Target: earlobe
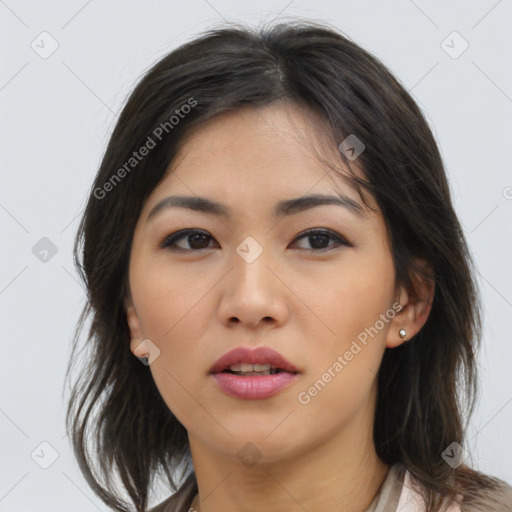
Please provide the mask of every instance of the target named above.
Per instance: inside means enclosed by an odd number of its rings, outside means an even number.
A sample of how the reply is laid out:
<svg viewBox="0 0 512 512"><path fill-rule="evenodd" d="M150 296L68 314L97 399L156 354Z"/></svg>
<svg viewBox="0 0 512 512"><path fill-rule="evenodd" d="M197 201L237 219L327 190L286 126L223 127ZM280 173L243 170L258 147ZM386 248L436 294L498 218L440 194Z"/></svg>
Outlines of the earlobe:
<svg viewBox="0 0 512 512"><path fill-rule="evenodd" d="M138 338L132 338L130 344L130 349L133 354L138 358L149 358L150 352L149 348L146 342L146 340L142 340Z"/></svg>
<svg viewBox="0 0 512 512"><path fill-rule="evenodd" d="M409 301L409 295L404 288L400 294L399 298L400 310L395 315L390 324L386 339L386 348L394 348L409 340L412 336L409 326L411 325L411 305Z"/></svg>
<svg viewBox="0 0 512 512"><path fill-rule="evenodd" d="M403 308L395 316L392 321L386 340L386 348L394 348L410 340L422 329L426 322L431 311L435 289L435 284L431 269L425 262L417 263L417 266L420 270L414 272L412 276L412 290L406 290L404 286L400 290L399 301Z"/></svg>

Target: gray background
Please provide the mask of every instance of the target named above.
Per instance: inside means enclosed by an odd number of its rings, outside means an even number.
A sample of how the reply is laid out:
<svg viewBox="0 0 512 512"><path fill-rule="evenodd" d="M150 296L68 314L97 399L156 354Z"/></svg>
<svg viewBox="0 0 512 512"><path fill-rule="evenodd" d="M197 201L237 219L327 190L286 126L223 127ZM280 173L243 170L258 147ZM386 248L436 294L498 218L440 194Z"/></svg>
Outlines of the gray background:
<svg viewBox="0 0 512 512"><path fill-rule="evenodd" d="M184 2L74 0L66 2L0 1L2 65L0 72L1 150L0 220L2 229L2 263L0 271L0 306L2 326L2 359L0 411L1 438L0 511L77 511L106 510L81 477L65 435L63 385L73 329L85 296L73 267L71 251L78 218L117 115L136 80L156 60L203 29L224 19L257 23L261 20L302 17L330 22L383 61L397 75L423 109L439 143L453 191L454 201L478 267L485 312L483 349L480 356L481 398L469 431L471 457L478 468L512 483L512 379L511 374L512 346L508 321L512 315L512 280L509 269L511 251L512 183L509 160L512 102L511 32L512 10L511 0L459 2L397 0L392 2L315 0L273 1L196 0ZM49 247L47 237L58 252L40 253ZM54 449L58 458L45 470L40 465L51 464Z"/></svg>

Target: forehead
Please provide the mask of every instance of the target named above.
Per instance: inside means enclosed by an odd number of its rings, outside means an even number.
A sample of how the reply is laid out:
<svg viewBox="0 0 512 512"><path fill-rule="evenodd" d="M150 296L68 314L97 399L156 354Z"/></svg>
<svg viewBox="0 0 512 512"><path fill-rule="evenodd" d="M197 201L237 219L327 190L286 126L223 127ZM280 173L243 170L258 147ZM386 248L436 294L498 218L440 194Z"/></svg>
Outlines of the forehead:
<svg viewBox="0 0 512 512"><path fill-rule="evenodd" d="M349 176L325 123L314 114L289 103L274 104L263 107L250 106L218 115L196 127L187 134L165 176L151 195L161 197L170 191L182 193L213 196L229 200L230 192L240 200L254 201L257 197L262 201L269 199L276 201L284 196L297 196L309 193L341 192L355 200L360 200L357 192L339 174ZM355 174L362 172L352 164ZM339 171L334 173L333 166Z"/></svg>
<svg viewBox="0 0 512 512"><path fill-rule="evenodd" d="M217 115L195 127L187 134L181 148L181 153L196 156L207 153L210 158L229 158L234 156L238 159L243 159L245 153L256 165L259 160L279 154L284 158L310 156L315 146L327 146L330 133L326 124L318 115L290 102L276 102L269 105L257 107L251 105Z"/></svg>

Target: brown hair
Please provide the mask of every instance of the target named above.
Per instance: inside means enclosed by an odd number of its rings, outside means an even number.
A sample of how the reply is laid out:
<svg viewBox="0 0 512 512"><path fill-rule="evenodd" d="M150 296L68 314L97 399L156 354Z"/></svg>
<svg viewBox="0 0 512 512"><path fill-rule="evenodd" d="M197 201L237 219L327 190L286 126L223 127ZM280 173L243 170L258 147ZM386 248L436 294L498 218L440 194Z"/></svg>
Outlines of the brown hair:
<svg viewBox="0 0 512 512"><path fill-rule="evenodd" d="M186 430L163 401L148 370L131 353L124 300L128 292L127 271L134 228L144 202L165 173L188 132L217 114L249 105L260 106L288 99L323 118L333 140L340 141L354 133L367 147L357 160L364 170L364 179L351 176L357 186L373 195L384 217L391 241L397 281L412 289L413 258L420 257L431 265L436 288L431 313L425 325L412 341L385 352L378 375L378 395L373 437L379 457L387 463L402 462L426 489L429 512L438 511L444 498L452 499L457 492L491 486L494 480L464 465L452 469L440 455L453 442L464 445L464 416L472 413L476 393L475 354L480 337L480 314L471 261L464 236L453 207L443 165L434 137L423 115L407 91L379 60L331 27L309 22L292 22L255 29L237 25L212 29L165 56L146 73L130 96L118 120L91 189L74 247L75 264L87 288L87 302L78 323L68 371L69 376L86 317L92 317L85 346L89 349L68 402L67 426L78 463L91 488L108 506L119 511L130 511L114 478L114 469L137 511L146 511L156 475L164 475L173 491L178 487L178 470L189 468L191 461ZM128 164L134 152L148 142L148 136L157 143L142 160ZM88 451L88 433L91 437L93 457ZM350 163L340 151L341 157L350 168ZM98 473L92 472L97 461Z"/></svg>

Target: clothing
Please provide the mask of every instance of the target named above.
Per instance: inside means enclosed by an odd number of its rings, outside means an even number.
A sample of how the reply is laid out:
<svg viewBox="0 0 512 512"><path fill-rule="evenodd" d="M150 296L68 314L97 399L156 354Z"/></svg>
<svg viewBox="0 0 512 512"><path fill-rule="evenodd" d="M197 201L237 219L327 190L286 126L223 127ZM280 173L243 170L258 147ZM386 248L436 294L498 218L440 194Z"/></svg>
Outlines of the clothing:
<svg viewBox="0 0 512 512"><path fill-rule="evenodd" d="M423 512L425 509L424 501L411 485L411 476L402 464L395 464L389 468L388 474L381 487L371 504L364 512ZM452 504L445 512L461 512L460 506L456 504Z"/></svg>
<svg viewBox="0 0 512 512"><path fill-rule="evenodd" d="M423 498L412 486L412 476L402 463L396 463L391 466L385 479L370 505L362 512L425 512L425 506ZM458 503L453 503L445 512L512 512L512 487L502 481L502 486L498 492L491 495L483 493L466 504L459 495ZM195 512L190 507L198 489L195 475L192 471L188 476L178 491L166 500L150 510L149 512Z"/></svg>

